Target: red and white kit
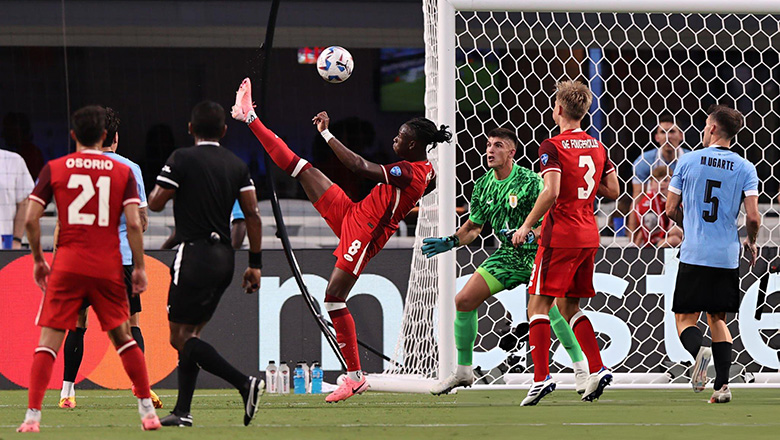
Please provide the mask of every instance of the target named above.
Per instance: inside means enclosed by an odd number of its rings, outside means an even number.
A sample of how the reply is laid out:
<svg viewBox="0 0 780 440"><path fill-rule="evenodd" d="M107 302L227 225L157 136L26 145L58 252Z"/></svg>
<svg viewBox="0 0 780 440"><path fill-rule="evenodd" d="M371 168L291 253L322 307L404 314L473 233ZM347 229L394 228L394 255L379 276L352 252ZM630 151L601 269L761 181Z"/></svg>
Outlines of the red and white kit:
<svg viewBox="0 0 780 440"><path fill-rule="evenodd" d="M129 312L119 244L118 228L125 205L141 203L131 168L102 155L99 151L85 150L50 161L42 170L37 183L29 199L45 206L54 198L58 209L59 232L57 250L46 290L36 323L40 326L58 329L75 329L78 311L84 298L88 299L100 320L103 330L113 329L128 319Z"/></svg>
<svg viewBox="0 0 780 440"><path fill-rule="evenodd" d="M556 201L545 216L542 225L541 238L528 291L532 294L561 297L593 297L595 293L592 283L596 250L600 243L598 228L594 216L594 201L602 176L616 170L609 159L605 148L600 142L580 129L566 131L541 143L539 153L542 176L550 172L557 172L561 174L560 192Z"/></svg>
<svg viewBox="0 0 780 440"><path fill-rule="evenodd" d="M340 239L339 244L334 254L337 258L336 266L357 278L370 259L379 252L397 230L399 223L411 210L423 195L435 174L432 165L427 161L410 162L403 161L382 166L386 181L374 187L368 196L359 202L353 202L338 185L332 185L314 205L329 226Z"/></svg>

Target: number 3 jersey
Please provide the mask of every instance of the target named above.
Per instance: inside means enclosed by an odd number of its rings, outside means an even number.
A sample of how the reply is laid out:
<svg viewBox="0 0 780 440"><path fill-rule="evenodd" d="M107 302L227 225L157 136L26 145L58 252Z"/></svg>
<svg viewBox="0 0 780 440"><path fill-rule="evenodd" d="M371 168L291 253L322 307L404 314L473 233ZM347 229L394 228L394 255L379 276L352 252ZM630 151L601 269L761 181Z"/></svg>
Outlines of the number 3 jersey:
<svg viewBox="0 0 780 440"><path fill-rule="evenodd" d="M548 248L597 248L600 242L598 229L594 215L594 201L602 176L615 171L614 165L609 160L605 147L597 140L580 129L565 131L556 136L542 142L539 149L539 155L542 177L549 172L557 172L561 174L560 191L556 201L544 217L541 234L541 245Z"/></svg>
<svg viewBox="0 0 780 440"><path fill-rule="evenodd" d="M755 166L747 160L724 147L712 146L683 155L679 161L669 186L669 191L681 195L684 216L683 223L685 236L681 246L680 261L689 264L720 268L733 269L739 266L740 247L737 221L743 197L758 196L758 179Z"/></svg>
<svg viewBox="0 0 780 440"><path fill-rule="evenodd" d="M83 150L48 162L41 171L38 181L29 199L45 206L54 198L58 210L59 232L53 270L69 272L97 278L117 278L121 280L123 276L118 229L124 208L128 204L140 204L136 183L130 168L101 154L99 150Z"/></svg>

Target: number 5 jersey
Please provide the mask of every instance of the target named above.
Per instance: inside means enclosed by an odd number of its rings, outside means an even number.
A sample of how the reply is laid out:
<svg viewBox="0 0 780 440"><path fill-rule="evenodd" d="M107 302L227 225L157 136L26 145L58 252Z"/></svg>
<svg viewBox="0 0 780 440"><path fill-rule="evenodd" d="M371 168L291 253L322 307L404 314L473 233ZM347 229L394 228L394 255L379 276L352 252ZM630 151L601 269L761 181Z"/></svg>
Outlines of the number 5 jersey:
<svg viewBox="0 0 780 440"><path fill-rule="evenodd" d="M45 165L29 198L45 207L53 197L58 210L59 232L56 257L52 269L99 278L117 278L121 280L123 276L118 229L124 208L128 204L140 204L136 182L129 167L105 156L99 150L84 150L51 161Z"/></svg>
<svg viewBox="0 0 780 440"><path fill-rule="evenodd" d="M723 147L711 146L688 154L680 158L669 186L669 192L681 195L684 215L683 223L685 236L681 246L680 261L688 264L729 269L738 268L740 252L737 221L743 197L758 196L758 179L755 166L750 161Z"/></svg>
<svg viewBox="0 0 780 440"><path fill-rule="evenodd" d="M541 245L547 248L597 248L600 243L598 228L594 216L594 201L602 176L615 171L614 166L609 159L605 148L599 141L580 129L565 131L540 143L539 154L542 177L549 172L557 172L561 174L560 191L557 200L544 217L541 235Z"/></svg>

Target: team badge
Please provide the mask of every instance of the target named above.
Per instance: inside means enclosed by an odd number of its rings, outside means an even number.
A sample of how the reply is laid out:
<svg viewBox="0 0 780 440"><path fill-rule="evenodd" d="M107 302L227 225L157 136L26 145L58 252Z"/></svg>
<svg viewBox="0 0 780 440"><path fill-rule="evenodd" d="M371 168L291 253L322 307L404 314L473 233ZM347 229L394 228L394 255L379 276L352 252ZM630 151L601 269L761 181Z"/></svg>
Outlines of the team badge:
<svg viewBox="0 0 780 440"><path fill-rule="evenodd" d="M549 159L548 154L545 153L540 156L541 161L543 165L546 165Z"/></svg>
<svg viewBox="0 0 780 440"><path fill-rule="evenodd" d="M399 166L395 166L390 170L390 174L396 177L399 177L401 174L401 170Z"/></svg>
<svg viewBox="0 0 780 440"><path fill-rule="evenodd" d="M509 204L511 208L516 208L518 203L518 197L519 196L513 194L509 195Z"/></svg>

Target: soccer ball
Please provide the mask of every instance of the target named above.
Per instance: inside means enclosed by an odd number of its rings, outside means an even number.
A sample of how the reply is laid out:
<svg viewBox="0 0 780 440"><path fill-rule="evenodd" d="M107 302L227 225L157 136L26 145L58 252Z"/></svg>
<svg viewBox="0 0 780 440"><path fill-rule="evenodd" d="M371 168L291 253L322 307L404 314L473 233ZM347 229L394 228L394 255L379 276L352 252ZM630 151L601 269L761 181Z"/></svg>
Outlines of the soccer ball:
<svg viewBox="0 0 780 440"><path fill-rule="evenodd" d="M339 46L331 46L324 50L317 59L317 69L321 77L325 80L331 83L340 83L348 79L352 72L354 63L351 54L345 49Z"/></svg>

